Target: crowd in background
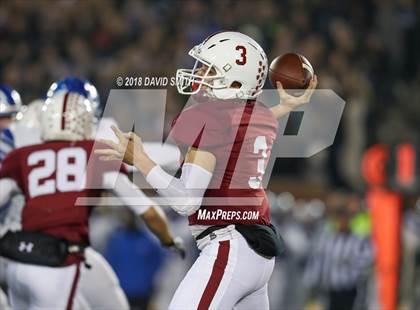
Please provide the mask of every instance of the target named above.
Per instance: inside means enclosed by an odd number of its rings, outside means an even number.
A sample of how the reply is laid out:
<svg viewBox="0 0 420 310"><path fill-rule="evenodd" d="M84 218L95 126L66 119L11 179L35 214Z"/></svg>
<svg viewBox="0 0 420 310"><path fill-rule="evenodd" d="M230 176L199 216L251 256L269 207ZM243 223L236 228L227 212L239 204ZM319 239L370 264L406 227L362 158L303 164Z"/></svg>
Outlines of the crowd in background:
<svg viewBox="0 0 420 310"><path fill-rule="evenodd" d="M225 0L201 1L192 0L178 1L163 0L155 1L79 1L65 0L61 1L3 1L0 7L0 72L2 82L8 83L21 92L25 102L39 98L53 81L68 75L86 76L97 86L104 104L111 88L116 88L116 77L174 76L177 68L192 65L186 51L212 33L221 30L237 30L248 34L261 44L271 59L288 51L300 52L309 59L319 77L319 88L332 89L347 102L346 112L338 133L335 146L326 156L332 160L324 160L326 179L335 184L360 188L360 178L357 172L361 154L366 145L378 141L394 142L398 139L420 140L417 129L420 111L413 101L420 99L419 53L419 5L415 0L383 1L342 1L335 3L326 0L306 1L229 1ZM176 94L175 87L170 87L167 112L172 115L185 104L184 98ZM301 164L289 165L294 173L303 173Z"/></svg>
<svg viewBox="0 0 420 310"><path fill-rule="evenodd" d="M212 33L221 30L234 30L246 33L262 45L270 60L288 51L300 52L309 59L318 75L319 88L332 89L347 102L345 112L333 147L308 160L297 159L279 160L274 174L305 180L316 174L317 180L332 188L340 187L353 191L363 191L364 185L359 171L362 154L368 145L378 142L392 143L404 141L419 141L420 106L420 19L420 4L414 0L329 1L325 0L301 1L250 0L232 1L223 0L201 1L192 0L178 1L163 0L151 1L111 1L93 0L29 1L3 1L0 5L0 81L18 89L25 103L43 96L52 82L67 75L85 76L98 88L103 105L111 88L116 88L116 77L174 76L176 68L192 66L192 62L186 51ZM116 269L133 304L144 306L153 297L157 309L166 304L182 275L196 254L191 243L189 259L185 262L178 261L170 254L161 252L140 226L119 213L103 216L97 211L93 219L97 243ZM350 225L348 220L363 212L361 197L356 210L345 209L332 212L321 200L305 203L293 200L289 194L272 195L273 220L278 223L292 246L291 255L281 260L273 277L271 290L281 290L282 294L271 293L272 308L302 307L304 301L318 295L310 288L311 276L303 276L310 265L314 232L330 227L332 233L341 233L341 228ZM132 273L122 268L127 262L116 254L126 241L128 254L130 242L153 252L159 259L150 259L146 251L138 253L139 269ZM167 114L174 115L185 103L185 99L177 94L175 87L169 87ZM189 239L185 221L170 213L171 221L177 232ZM360 263L360 276L365 276L371 251L368 245L365 260ZM140 280L135 274L142 274L148 269L148 283L131 283ZM411 233L407 233L409 241L418 249L418 235ZM288 286L280 280L288 275L293 283ZM419 208L407 221L412 222L420 214ZM305 280L309 288L304 292L298 289ZM358 234L360 230L346 227L344 231ZM363 247L369 235L368 229L362 239ZM351 296L355 284L346 288ZM103 237L103 231L109 231L108 238ZM165 264L165 259L170 259L172 264ZM327 285L324 290L334 293ZM154 268L144 268L152 263Z"/></svg>

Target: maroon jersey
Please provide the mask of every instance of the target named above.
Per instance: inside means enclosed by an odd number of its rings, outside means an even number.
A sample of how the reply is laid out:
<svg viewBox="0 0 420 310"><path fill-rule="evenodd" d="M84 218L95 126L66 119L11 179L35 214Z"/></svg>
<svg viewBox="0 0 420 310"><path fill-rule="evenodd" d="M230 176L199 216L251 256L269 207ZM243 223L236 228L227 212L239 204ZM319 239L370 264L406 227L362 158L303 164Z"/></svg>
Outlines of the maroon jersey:
<svg viewBox="0 0 420 310"><path fill-rule="evenodd" d="M104 173L111 171L119 171L122 163L108 162L102 162L98 160L88 162L95 141L88 140L75 142L63 141L56 141L20 148L13 151L4 159L0 172L0 178L9 178L14 179L25 197L25 203L22 213L22 230L33 231L40 231L76 242L88 243L88 219L91 211L91 207L74 205L78 197L96 197L100 195Z"/></svg>
<svg viewBox="0 0 420 310"><path fill-rule="evenodd" d="M249 101L245 104L232 100L210 101L194 105L184 110L173 122L170 136L182 147L190 146L211 152L216 158L216 164L210 184L204 195L203 204L197 212L189 217L189 225L217 225L237 223L252 224L269 224L269 204L262 183L264 173L277 132L278 122L269 108L256 101ZM251 212L257 211L259 216L246 216Z"/></svg>

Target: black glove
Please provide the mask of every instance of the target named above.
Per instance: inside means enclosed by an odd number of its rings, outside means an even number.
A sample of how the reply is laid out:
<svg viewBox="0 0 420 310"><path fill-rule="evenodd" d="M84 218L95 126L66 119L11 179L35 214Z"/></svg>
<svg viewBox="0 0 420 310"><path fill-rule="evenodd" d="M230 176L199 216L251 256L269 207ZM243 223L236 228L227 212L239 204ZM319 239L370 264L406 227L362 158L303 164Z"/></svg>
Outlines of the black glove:
<svg viewBox="0 0 420 310"><path fill-rule="evenodd" d="M178 236L178 237L173 238L172 242L169 244L165 246L170 249L176 253L181 256L182 259L184 259L186 255L186 251L183 239L182 238Z"/></svg>

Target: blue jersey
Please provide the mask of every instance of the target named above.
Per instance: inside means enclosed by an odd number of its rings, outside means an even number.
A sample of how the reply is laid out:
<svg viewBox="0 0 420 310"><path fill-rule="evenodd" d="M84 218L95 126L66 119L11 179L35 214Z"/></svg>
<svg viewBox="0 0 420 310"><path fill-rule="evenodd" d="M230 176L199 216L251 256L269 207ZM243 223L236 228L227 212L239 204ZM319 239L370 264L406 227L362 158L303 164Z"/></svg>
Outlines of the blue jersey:
<svg viewBox="0 0 420 310"><path fill-rule="evenodd" d="M1 163L8 153L12 151L15 147L14 137L13 133L10 128L6 128L1 131L0 136L0 163Z"/></svg>
<svg viewBox="0 0 420 310"><path fill-rule="evenodd" d="M41 140L41 136L39 128L30 128L18 123L13 123L10 127L0 130L0 168L3 161L10 152L17 148L33 144L38 144ZM24 201L23 196L19 195L14 195L11 200L4 205L0 207L0 237L9 230L19 230L21 226L21 212Z"/></svg>
<svg viewBox="0 0 420 310"><path fill-rule="evenodd" d="M14 148L14 137L12 132L9 127L1 130L0 137L0 165L8 153L10 153ZM10 200L6 205L2 206L0 206L0 223L4 224L7 215L11 205Z"/></svg>

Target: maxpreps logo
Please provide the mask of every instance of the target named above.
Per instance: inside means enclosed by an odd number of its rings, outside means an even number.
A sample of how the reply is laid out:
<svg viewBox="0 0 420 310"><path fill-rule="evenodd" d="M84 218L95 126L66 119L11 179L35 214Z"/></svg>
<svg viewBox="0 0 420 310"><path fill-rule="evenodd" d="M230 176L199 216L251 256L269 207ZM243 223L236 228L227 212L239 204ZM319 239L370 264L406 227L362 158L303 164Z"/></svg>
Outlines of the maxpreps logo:
<svg viewBox="0 0 420 310"><path fill-rule="evenodd" d="M338 127L345 105L344 100L331 90L315 90L310 102L285 116L278 121L277 135L272 147L270 157L265 156L264 139L256 138L253 145L254 153L261 160L255 161L254 178L251 174L241 189L266 188L272 172L276 158L308 158L318 153L333 144ZM110 131L109 140L114 138L109 124L104 123L106 119L114 119L122 131L128 132L133 130L142 137L144 144L153 144L151 158L164 168L167 172L172 171L174 175L180 166L177 159L176 166L169 169L165 166L168 155L168 147L176 148L172 141L167 141L163 138L168 119L165 119L166 105L168 93L167 89L111 89L104 111L103 117L98 127ZM191 144L198 137L203 140L214 135L214 128L208 125L211 121L210 115L203 115L187 122L182 122L183 111L180 115L171 131L176 130L179 125L183 126L182 130L192 137ZM215 137L223 142L226 155L217 157L217 167L228 167L231 151L234 147L235 135L232 135L232 141L227 141L226 137ZM257 100L268 108L279 104L278 94L276 90L264 90ZM224 197L212 197L211 201L203 201L203 205L238 205L230 195L228 200ZM217 217L234 218L255 215L241 214L229 214L217 213L217 208L214 213L201 213L202 218ZM135 205L143 205L151 202L146 199L129 197L124 202ZM100 199L80 200L76 201L78 205L104 205ZM140 188L150 188L140 174L134 174L133 179L136 184L141 184ZM192 107L198 103L191 96L182 111ZM236 133L239 129L239 121L233 119L230 130ZM213 106L219 116L224 112L222 104L218 103ZM209 188L218 189L221 181L213 180ZM235 169L232 179L244 173ZM90 188L102 189L100 184L89 184ZM89 160L89 164L98 160L96 156L92 155ZM240 151L238 162L247 156ZM163 205L167 205L168 198L157 202ZM251 114L248 126L253 126L253 114ZM238 116L240 121L241 112L239 107ZM110 201L109 204L113 204L117 201ZM242 105L245 110L246 101ZM245 134L244 140L248 139Z"/></svg>
<svg viewBox="0 0 420 310"><path fill-rule="evenodd" d="M211 221L215 220L228 221L233 220L244 221L255 220L255 221L259 220L259 211L228 211L220 209L214 210L198 209L197 214L197 220L204 220Z"/></svg>

